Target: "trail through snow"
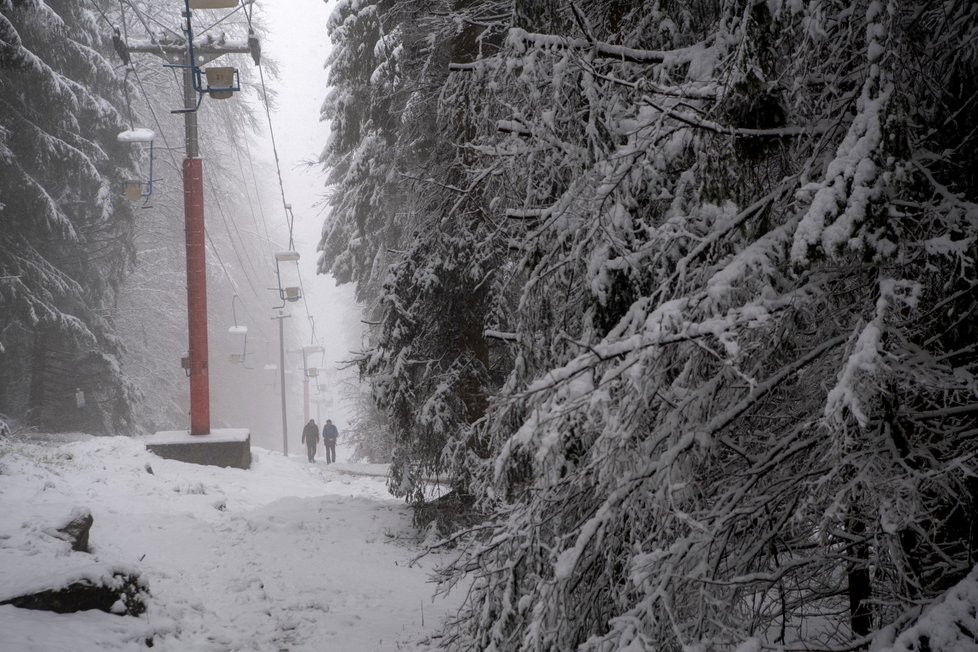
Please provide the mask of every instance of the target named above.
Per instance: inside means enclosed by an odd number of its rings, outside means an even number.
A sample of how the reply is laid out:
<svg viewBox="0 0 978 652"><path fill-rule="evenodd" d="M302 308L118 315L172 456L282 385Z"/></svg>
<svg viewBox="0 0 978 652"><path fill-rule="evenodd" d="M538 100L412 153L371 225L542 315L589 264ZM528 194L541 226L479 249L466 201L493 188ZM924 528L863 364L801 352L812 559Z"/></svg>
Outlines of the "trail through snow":
<svg viewBox="0 0 978 652"><path fill-rule="evenodd" d="M27 591L53 587L60 575L96 564L120 564L138 570L149 585L148 611L140 617L124 617L93 611L62 615L0 605L0 651L109 650L155 649L188 651L287 650L423 650L443 618L457 610L460 597L435 598L429 576L437 558L427 556L412 565L420 550L406 506L388 496L383 478L376 468L347 464L330 465L255 448L251 471L192 465L159 458L147 452L138 440L116 437L61 443L0 442L0 602ZM88 508L94 516L90 554L72 551L68 543L52 535L51 524L78 507Z"/></svg>

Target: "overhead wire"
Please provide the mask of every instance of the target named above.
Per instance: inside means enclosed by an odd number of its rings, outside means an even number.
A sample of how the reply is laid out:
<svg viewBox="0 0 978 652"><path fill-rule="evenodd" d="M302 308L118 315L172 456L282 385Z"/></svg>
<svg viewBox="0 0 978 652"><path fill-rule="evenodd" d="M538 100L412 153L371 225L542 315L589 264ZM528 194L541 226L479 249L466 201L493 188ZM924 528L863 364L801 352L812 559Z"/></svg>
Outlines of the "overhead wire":
<svg viewBox="0 0 978 652"><path fill-rule="evenodd" d="M288 245L289 251L295 251L294 240L294 214L286 197L280 162L270 110L270 105L261 60L257 64L259 75L263 107L266 115L279 188L289 234L289 241ZM307 297L302 278L301 270L297 265L300 293L307 318L312 325L313 335L315 331L315 324L310 312ZM253 29L252 18L254 7L251 5L244 8L250 31Z"/></svg>
<svg viewBox="0 0 978 652"><path fill-rule="evenodd" d="M270 258L274 255L271 246L271 239L269 235L260 194L257 190L257 178L255 174L253 162L250 158L250 148L248 152L253 185L246 182L246 173L242 159L240 144L235 139L232 143L242 188L244 188L247 196L247 202L256 231L263 254ZM264 226L264 239L261 238L262 232L262 226ZM252 202L251 192L254 192L254 202ZM247 149L247 142L245 138L244 143ZM261 226L259 222L259 214L261 219ZM256 204L258 211L255 210Z"/></svg>
<svg viewBox="0 0 978 652"><path fill-rule="evenodd" d="M286 198L280 160L271 117L269 99L262 66L259 61L258 66L262 97L262 101L268 123L279 189L289 234L289 250L294 252L294 214ZM261 301L259 294L231 234L226 213L211 181L211 190L229 238L229 242L241 267L250 290ZM158 117L154 109L135 65L130 68L133 73L138 86L163 140L174 167L180 169ZM125 37L128 41L124 2L129 5L147 33L153 34L145 19L150 20L172 34L177 35L175 31L163 24L152 16L145 16L131 0L119 0ZM209 232L205 229L207 241L232 289L237 290L237 285L227 268ZM315 340L315 322L310 312L301 272L297 270L304 309L311 326L311 337ZM256 195L267 241L271 241L259 195L256 190ZM241 5L248 20L249 30L253 28L252 23L253 5ZM246 142L247 153L253 181L257 184L253 158ZM94 0L90 1L108 25L113 26L105 13ZM232 14L227 15L204 30L212 29ZM249 196L248 201L257 229L258 225ZM244 241L235 223L235 229L243 245ZM252 265L252 274L258 277L260 275ZM132 122L132 108L129 104L130 122ZM240 152L236 151L240 168ZM174 69L174 80L179 85Z"/></svg>
<svg viewBox="0 0 978 652"><path fill-rule="evenodd" d="M208 177L208 182L214 202L222 219L228 238L234 254L244 274L248 285L255 297L260 301L261 297L256 288L256 286L248 272L248 268L251 267L252 273L256 279L260 278L260 274L255 269L251 257L245 256L244 259L248 260L248 265L246 265L235 243L232 235L228 217L213 181ZM244 244L239 231L238 238ZM238 225L234 224L235 232ZM232 224L233 220L229 220Z"/></svg>
<svg viewBox="0 0 978 652"><path fill-rule="evenodd" d="M180 170L181 168L173 153L173 149L169 144L166 134L146 91L141 78L135 65L133 63L131 69L144 100L153 118L154 123L164 143L164 146L170 158L175 170Z"/></svg>
<svg viewBox="0 0 978 652"><path fill-rule="evenodd" d="M226 14L221 18L209 26L195 32L199 36L203 35L215 27L219 25L236 13L244 8L244 5L238 5L235 9L231 11Z"/></svg>
<svg viewBox="0 0 978 652"><path fill-rule="evenodd" d="M140 10L132 0L125 0L126 4L128 4L142 24L147 33L152 36L152 31L146 23L143 17L145 14L145 18L157 24L162 29L169 32L174 36L183 39L184 35L163 23L150 14L146 14Z"/></svg>
<svg viewBox="0 0 978 652"><path fill-rule="evenodd" d="M267 219L266 219L260 195L256 190L255 193L259 207L259 211L266 240L271 246L272 239L268 229ZM253 158L251 152L249 143L245 139L244 144L253 183L256 189L259 186Z"/></svg>
<svg viewBox="0 0 978 652"><path fill-rule="evenodd" d="M128 90L128 74L132 72L140 92L152 117L157 130L164 142L165 147L175 169L180 170L181 168L173 153L173 149L169 144L165 131L151 101L135 64L131 63L127 67L123 82L125 98L129 115L130 127L134 128L134 117ZM229 241L245 276L246 282L258 301L263 301L251 278L235 243L228 225L228 217L211 180L211 190L228 234ZM128 4L148 34L153 34L138 7L133 4L132 0L119 0L122 29L124 38L128 43L128 28L125 15L125 4ZM234 293L238 293L238 284L230 273L209 231L205 228L206 241L218 262ZM113 23L95 0L89 0L109 27L117 29ZM173 34L179 36L176 32L161 23L152 16L148 18ZM245 311L251 319L257 323L246 302L242 302ZM266 238L269 242L267 224L262 210L262 219L265 229ZM257 181L254 172L254 166L248 150L252 173L252 177ZM244 241L235 223L235 229L243 245ZM240 160L240 153L237 151L239 167L244 175ZM252 271L256 276L260 276L254 268L252 263ZM173 79L179 85L174 69ZM256 191L256 197L259 201L259 207L261 211L260 198ZM249 196L248 203L254 215ZM282 188L280 171L279 173L280 188ZM290 225L290 246L291 244L291 223ZM166 56L161 46L161 54ZM308 318L308 305L306 309ZM271 129L270 115L269 124Z"/></svg>
<svg viewBox="0 0 978 652"><path fill-rule="evenodd" d="M133 112L128 89L128 73L132 72L134 76L159 133L163 139L166 148L175 166L177 164L157 115L143 85L136 66L130 62L123 80L123 89L130 121L130 128L134 127ZM95 0L90 0L93 6L97 9L103 20L109 27L116 29L115 25L108 17ZM120 13L123 35L128 42L128 34L123 1L120 0Z"/></svg>
<svg viewBox="0 0 978 652"><path fill-rule="evenodd" d="M260 82L263 104L268 124L279 188L289 233L289 250L294 252L293 226L294 216L291 212L290 205L287 201L281 170L281 166L270 111L270 105L261 62L259 59L257 66L259 73ZM252 20L253 6L244 10L249 26L249 31L253 30Z"/></svg>
<svg viewBox="0 0 978 652"><path fill-rule="evenodd" d="M119 0L123 26L126 41L128 42L128 34L126 30L124 3L129 5L137 19L142 25L147 34L152 36L152 32L144 17L144 13L136 6L132 0ZM183 35L161 23L155 17L147 15L146 18L155 22L163 28L175 36L183 38ZM171 68L172 78L179 92L182 93L182 85L177 76L176 68ZM157 43L161 55L164 60L167 60L165 51L161 45ZM156 42L154 38L152 42Z"/></svg>
<svg viewBox="0 0 978 652"><path fill-rule="evenodd" d="M149 98L148 94L136 67L133 63L127 72L131 70L136 78L137 84L162 138L175 169L180 170L181 168L175 157L166 137L166 134ZM238 290L238 284L228 270L210 233L205 226L205 235L210 249L214 254L221 268L224 275L235 292ZM247 269L241 261L241 257L228 230L229 240L236 256L241 264L249 288L260 302L261 298L248 274ZM218 208L227 229L227 216L211 181L212 194L215 198ZM125 37L128 41L128 33L125 21L125 8L122 0L120 0L120 9ZM149 31L148 26L139 14L138 8L134 7L131 1L127 0L127 4L133 9L144 28ZM244 304L245 310L254 321L254 317L249 311L246 304ZM111 27L111 22L103 13L103 17ZM132 116L131 104L129 110Z"/></svg>
<svg viewBox="0 0 978 652"><path fill-rule="evenodd" d="M287 224L289 233L289 250L294 250L293 227L294 218L289 207L291 205L287 202L284 187L284 183L282 178L280 160L270 114L269 102L264 78L262 65L259 62L258 67L261 85L263 100L263 104L267 118L269 127L270 138L272 146L278 181L283 207L285 211Z"/></svg>

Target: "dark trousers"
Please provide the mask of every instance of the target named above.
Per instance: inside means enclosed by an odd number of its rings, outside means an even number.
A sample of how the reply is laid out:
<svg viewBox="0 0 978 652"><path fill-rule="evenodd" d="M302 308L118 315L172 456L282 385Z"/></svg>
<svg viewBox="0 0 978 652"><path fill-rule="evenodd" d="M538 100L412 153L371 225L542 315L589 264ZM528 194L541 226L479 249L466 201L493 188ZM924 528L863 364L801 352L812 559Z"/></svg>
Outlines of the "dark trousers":
<svg viewBox="0 0 978 652"><path fill-rule="evenodd" d="M317 446L315 442L311 444L307 444L307 450L308 458L309 462L314 462L315 455L317 450Z"/></svg>
<svg viewBox="0 0 978 652"><path fill-rule="evenodd" d="M335 450L336 442L334 441L327 440L323 442L326 454L327 464L332 463L336 461L336 448Z"/></svg>

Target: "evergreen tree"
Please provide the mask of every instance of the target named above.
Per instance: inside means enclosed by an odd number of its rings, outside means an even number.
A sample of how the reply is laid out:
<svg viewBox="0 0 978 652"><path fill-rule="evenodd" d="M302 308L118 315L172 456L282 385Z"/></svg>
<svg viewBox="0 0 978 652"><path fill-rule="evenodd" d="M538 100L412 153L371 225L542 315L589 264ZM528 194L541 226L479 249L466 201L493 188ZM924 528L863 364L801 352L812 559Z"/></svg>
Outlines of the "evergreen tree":
<svg viewBox="0 0 978 652"><path fill-rule="evenodd" d="M324 230L322 271L332 271L339 281L354 280L377 325L371 350L362 358L361 371L370 381L376 402L384 409L393 437L391 491L419 503L424 500L426 485L446 472L455 456L486 455L485 449L456 444L466 440L460 434L484 414L494 378L493 362L484 332L498 306L493 297L498 256L495 248L477 248L491 236L492 226L484 224L485 205L479 189L458 187L465 169L436 120L439 104L438 90L447 78L447 66L452 56L476 56L467 32L456 33L454 15L440 15L434 8L456 9L449 3L388 2L372 4L340 3L329 23L335 46L329 61L332 88L324 105L323 116L333 121L332 137L322 160L330 168L332 219ZM447 475L454 489L467 493L463 474ZM448 133L465 137L465 124L455 124Z"/></svg>
<svg viewBox="0 0 978 652"><path fill-rule="evenodd" d="M974 10L961 5L734 3L697 7L664 3L575 4L564 16L510 29L506 51L464 71L488 89L476 106L485 114L495 95L510 119L483 125L477 144L490 160L506 156L523 197L504 214L535 226L523 239L528 273L519 309L517 362L510 382L480 426L498 456L483 468L483 497L498 515L486 544L472 546L455 569L479 569L459 631L463 645L487 649L725 648L754 635L764 642L837 644L869 635L964 576L970 568L972 481L975 373L974 345L964 343L974 324L974 186L968 149L946 145L975 138L958 120L975 112L957 84L974 88ZM920 59L940 41L952 44L943 60ZM841 611L849 616L827 632L816 626ZM957 81L919 85L918 79Z"/></svg>
<svg viewBox="0 0 978 652"><path fill-rule="evenodd" d="M106 44L99 36L96 13L77 2L7 1L0 3L0 201L0 385L0 412L43 428L117 433L132 425L131 403L136 392L120 366L121 345L108 316L132 259L133 213L121 198L122 182L133 163L130 151L115 138L126 126L117 107L123 106L122 81L106 59Z"/></svg>
<svg viewBox="0 0 978 652"><path fill-rule="evenodd" d="M385 34L428 31L399 51L398 88L440 101L422 120L376 100L384 67L371 60L356 72L359 96L339 77L330 98L345 98L350 116L382 109L400 118L392 137L368 142L374 122L343 130L349 147L324 159L335 171L336 210L324 237L327 263L378 296L380 329L366 365L400 444L401 469L448 469L451 484L474 494L491 521L475 529L445 580L470 584L466 607L445 644L458 649L726 649L754 636L762 644L855 645L888 624L903 626L915 606L932 599L970 570L975 507L975 244L978 228L975 164L978 8L962 2L594 2L431 3L400 14L394 5L341 4L334 25L351 26L350 12L383 25ZM404 152L412 124L442 140ZM339 57L373 49L337 31ZM453 54L448 76L439 76L439 58L428 43ZM391 218L395 205L413 208L408 226ZM417 478L394 488L416 496ZM357 267L342 264L367 244ZM343 202L360 202L357 220Z"/></svg>

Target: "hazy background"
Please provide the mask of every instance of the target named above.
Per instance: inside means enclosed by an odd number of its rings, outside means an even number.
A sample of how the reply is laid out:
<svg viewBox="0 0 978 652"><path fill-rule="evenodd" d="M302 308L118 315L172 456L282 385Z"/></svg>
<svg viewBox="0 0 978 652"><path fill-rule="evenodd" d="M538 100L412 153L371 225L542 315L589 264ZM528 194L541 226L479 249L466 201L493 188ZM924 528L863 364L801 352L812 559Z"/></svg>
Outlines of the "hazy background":
<svg viewBox="0 0 978 652"><path fill-rule="evenodd" d="M325 215L319 205L324 192L324 176L316 161L327 139L330 127L319 120L320 108L327 86L327 74L323 67L330 45L326 35L326 24L334 2L325 3L320 0L262 0L257 4L256 18L269 29L263 41L263 55L278 63L280 75L276 80L266 74L266 86L275 93L272 121L287 201L293 206L295 248L301 254L300 267L309 313L315 319L315 340L325 348L324 381L330 388L325 400L310 407L310 415L320 423L331 417L343 433L353 409L343 398L342 384L356 382L356 370L341 370L342 365L361 344L360 314L353 298L352 285L337 287L332 277L316 275L317 247ZM286 321L286 328L295 329L298 340L309 345L312 333L302 301L289 306L293 317ZM266 132L258 155L273 165L274 160L271 140ZM280 448L280 433L275 433L270 442L265 442L262 433L254 433L255 444ZM285 219L278 203L269 212L270 220ZM296 433L302 428L299 419L293 421L291 409L289 429ZM301 377L294 375L286 383L301 384ZM298 451L291 446L299 437L295 435L290 439L290 451ZM345 458L341 436L339 458ZM314 387L309 394L315 399Z"/></svg>

